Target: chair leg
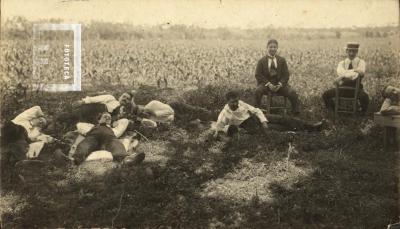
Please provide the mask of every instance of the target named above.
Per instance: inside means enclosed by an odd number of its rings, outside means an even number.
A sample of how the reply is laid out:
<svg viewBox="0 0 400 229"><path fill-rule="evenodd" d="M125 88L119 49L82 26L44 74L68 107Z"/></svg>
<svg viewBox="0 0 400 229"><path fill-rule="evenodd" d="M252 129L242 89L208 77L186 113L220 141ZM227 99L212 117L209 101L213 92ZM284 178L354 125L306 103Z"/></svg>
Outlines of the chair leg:
<svg viewBox="0 0 400 229"><path fill-rule="evenodd" d="M388 150L388 127L384 127L384 151L387 152Z"/></svg>
<svg viewBox="0 0 400 229"><path fill-rule="evenodd" d="M270 111L272 103L272 96L270 95L268 95L267 100L267 109L266 109L268 114L270 114Z"/></svg>

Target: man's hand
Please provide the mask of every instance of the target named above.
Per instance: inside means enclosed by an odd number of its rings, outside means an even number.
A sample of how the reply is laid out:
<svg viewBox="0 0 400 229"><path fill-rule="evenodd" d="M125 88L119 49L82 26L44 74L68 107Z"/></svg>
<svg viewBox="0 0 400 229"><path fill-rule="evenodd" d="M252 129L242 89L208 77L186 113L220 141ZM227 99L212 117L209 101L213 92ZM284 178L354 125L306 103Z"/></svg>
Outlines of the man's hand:
<svg viewBox="0 0 400 229"><path fill-rule="evenodd" d="M262 121L262 125L263 129L268 129L268 125L267 121L263 122Z"/></svg>
<svg viewBox="0 0 400 229"><path fill-rule="evenodd" d="M336 78L334 82L335 85L340 85L343 81L344 77L342 76L340 76Z"/></svg>
<svg viewBox="0 0 400 229"><path fill-rule="evenodd" d="M44 135L44 134L39 136L38 135L37 140L46 142L47 143L52 143L54 140L54 138L48 135Z"/></svg>
<svg viewBox="0 0 400 229"><path fill-rule="evenodd" d="M213 135L213 138L216 139L218 138L219 132L220 131L216 130Z"/></svg>

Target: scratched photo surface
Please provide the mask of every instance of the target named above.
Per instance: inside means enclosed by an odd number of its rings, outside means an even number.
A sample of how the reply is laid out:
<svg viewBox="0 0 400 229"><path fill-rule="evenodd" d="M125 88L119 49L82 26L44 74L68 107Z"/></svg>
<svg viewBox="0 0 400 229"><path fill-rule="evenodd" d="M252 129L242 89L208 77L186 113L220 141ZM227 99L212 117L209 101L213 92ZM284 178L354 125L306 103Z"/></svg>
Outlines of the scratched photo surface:
<svg viewBox="0 0 400 229"><path fill-rule="evenodd" d="M397 0L158 0L2 0L1 5L0 50L0 155L0 228L395 228L400 227L400 162L399 156L400 128L400 4Z"/></svg>

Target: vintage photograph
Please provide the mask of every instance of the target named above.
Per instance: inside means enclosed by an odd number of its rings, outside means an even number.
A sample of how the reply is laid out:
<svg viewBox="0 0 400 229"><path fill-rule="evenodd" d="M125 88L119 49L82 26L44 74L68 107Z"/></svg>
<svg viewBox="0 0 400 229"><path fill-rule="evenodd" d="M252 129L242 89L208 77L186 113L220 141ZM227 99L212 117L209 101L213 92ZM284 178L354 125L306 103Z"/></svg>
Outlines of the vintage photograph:
<svg viewBox="0 0 400 229"><path fill-rule="evenodd" d="M1 0L0 53L0 228L94 228L195 229L200 228L325 229L400 229L400 4L398 0L84 0Z"/></svg>

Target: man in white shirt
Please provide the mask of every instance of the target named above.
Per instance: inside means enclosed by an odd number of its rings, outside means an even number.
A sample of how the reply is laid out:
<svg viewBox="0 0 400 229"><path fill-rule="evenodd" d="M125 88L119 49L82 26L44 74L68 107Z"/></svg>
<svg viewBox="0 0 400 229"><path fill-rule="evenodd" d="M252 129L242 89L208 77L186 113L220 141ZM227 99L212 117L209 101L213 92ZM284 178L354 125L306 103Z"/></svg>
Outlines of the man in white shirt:
<svg viewBox="0 0 400 229"><path fill-rule="evenodd" d="M41 106L35 106L22 112L10 121L7 121L1 129L1 166L2 174L6 176L12 177L14 173L13 170L15 164L20 161L28 159L35 159L42 155L43 148L50 143L54 141L52 137L41 132L47 125L47 121L40 107Z"/></svg>
<svg viewBox="0 0 400 229"><path fill-rule="evenodd" d="M310 122L294 117L270 114L266 117L261 110L250 105L240 100L239 99L239 95L236 91L231 91L226 94L226 98L228 102L220 113L216 125L213 127L215 131L213 136L217 138L220 132L226 132L229 137L233 136L238 132L239 128L245 129L248 133L253 134L257 132L263 133L267 128L278 130L285 130L296 131L300 130L313 131L320 131L324 126L324 121L316 122Z"/></svg>
<svg viewBox="0 0 400 229"><path fill-rule="evenodd" d="M72 112L64 113L58 116L57 121L58 122L74 126L77 122L96 123L98 115L105 112L109 112L112 116L113 120L117 120L123 117L127 110L130 110L131 100L133 97L132 93L126 92L120 96L118 100L112 95L108 94L104 95L92 96L93 97L88 96L78 101L74 102Z"/></svg>
<svg viewBox="0 0 400 229"><path fill-rule="evenodd" d="M227 135L231 137L237 133L239 128L243 128L250 133L254 133L258 131L262 131L268 128L267 120L265 116L259 108L256 108L240 100L239 99L239 93L231 91L226 94L227 103L219 115L215 129L214 137L218 137L218 134L228 127L227 131Z"/></svg>
<svg viewBox="0 0 400 229"><path fill-rule="evenodd" d="M337 69L337 77L334 83L337 85L342 86L351 87L356 88L356 81L359 77L361 79L365 76L366 65L365 61L361 59L357 56L359 47L359 43L348 43L346 48L347 58L339 63ZM358 97L360 102L361 107L361 111L364 115L367 111L369 102L369 97L367 93L363 90L363 86L361 83L360 85ZM335 87L324 92L322 96L325 104L328 109L334 109L334 103L333 99L336 95ZM354 97L354 91L350 90L339 90L340 96L349 98Z"/></svg>
<svg viewBox="0 0 400 229"><path fill-rule="evenodd" d="M381 107L380 112L382 115L400 115L400 89L392 86L387 86L383 91L383 95L384 101Z"/></svg>

